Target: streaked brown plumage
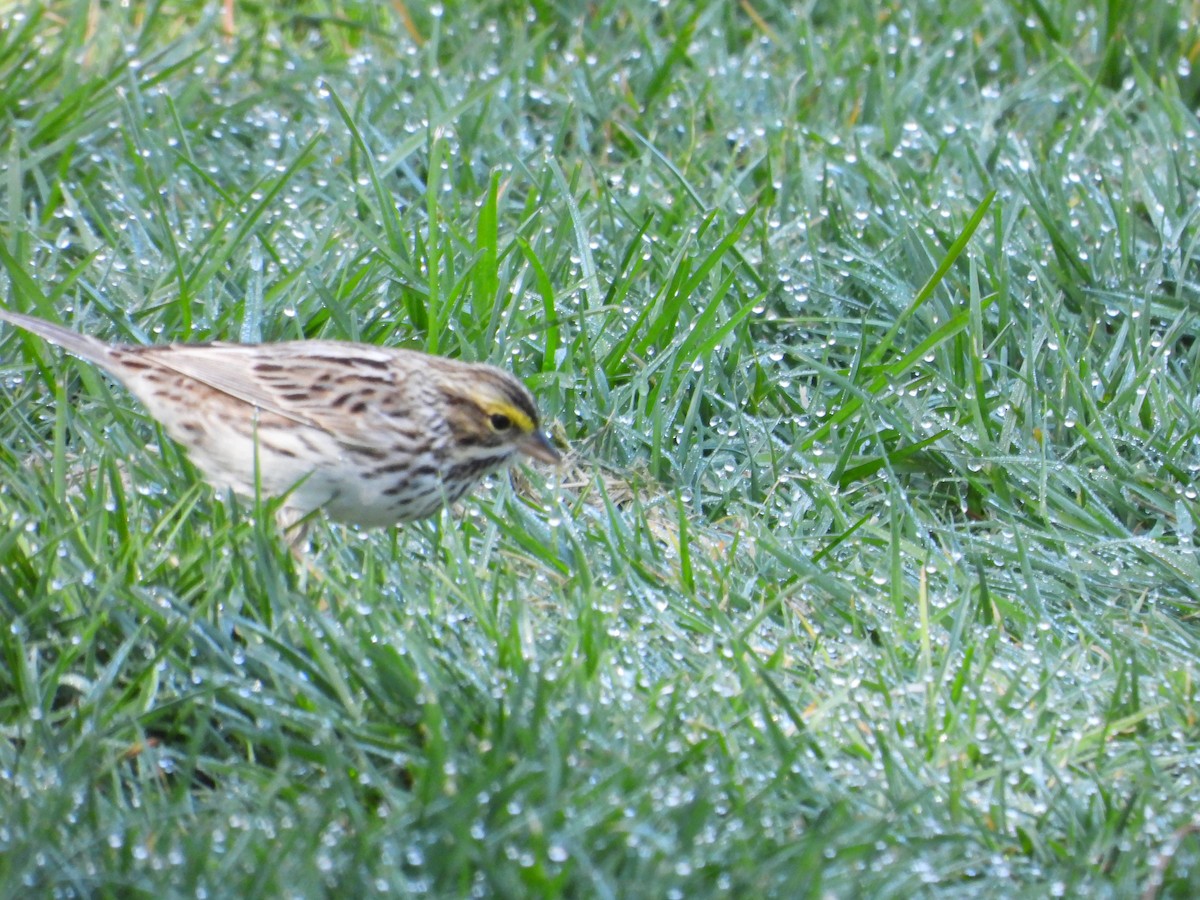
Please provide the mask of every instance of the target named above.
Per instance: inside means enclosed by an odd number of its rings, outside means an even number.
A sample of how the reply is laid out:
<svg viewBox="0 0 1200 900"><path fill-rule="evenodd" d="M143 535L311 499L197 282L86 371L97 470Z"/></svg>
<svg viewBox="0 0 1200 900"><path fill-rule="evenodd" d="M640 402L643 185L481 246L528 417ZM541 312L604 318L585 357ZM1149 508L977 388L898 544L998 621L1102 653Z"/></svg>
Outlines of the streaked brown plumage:
<svg viewBox="0 0 1200 900"><path fill-rule="evenodd" d="M0 309L0 319L33 333L110 372L140 400L213 485L253 497L257 483L265 496L285 495L286 517L294 521L321 507L333 520L378 527L428 516L464 495L484 476L523 454L551 464L561 459L539 428L539 415L531 394L517 379L497 368L404 350L333 341L299 341L248 345L227 343L113 346L41 319Z"/></svg>

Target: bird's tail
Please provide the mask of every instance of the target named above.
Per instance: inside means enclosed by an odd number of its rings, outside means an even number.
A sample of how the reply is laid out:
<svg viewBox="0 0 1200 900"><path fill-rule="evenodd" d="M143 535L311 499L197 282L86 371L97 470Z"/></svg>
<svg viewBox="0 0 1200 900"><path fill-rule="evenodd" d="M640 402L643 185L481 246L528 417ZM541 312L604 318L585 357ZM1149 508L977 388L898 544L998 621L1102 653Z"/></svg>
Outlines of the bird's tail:
<svg viewBox="0 0 1200 900"><path fill-rule="evenodd" d="M77 356L106 368L110 368L114 362L110 347L100 340L81 334L59 325L43 319L14 312L0 308L0 319L37 335Z"/></svg>

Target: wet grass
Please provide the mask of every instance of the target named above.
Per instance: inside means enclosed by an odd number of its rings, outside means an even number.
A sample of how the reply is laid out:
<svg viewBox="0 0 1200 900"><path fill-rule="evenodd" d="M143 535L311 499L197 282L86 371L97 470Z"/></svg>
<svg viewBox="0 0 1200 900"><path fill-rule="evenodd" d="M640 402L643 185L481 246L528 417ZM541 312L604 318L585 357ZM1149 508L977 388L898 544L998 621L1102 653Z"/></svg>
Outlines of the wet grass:
<svg viewBox="0 0 1200 900"><path fill-rule="evenodd" d="M262 510L213 493L121 388L41 342L4 331L0 345L0 880L3 896L183 895L826 896L1192 896L1200 885L1197 492L1200 446L1196 27L1174 2L1140 4L816 6L758 3L551 5L235 4L231 37L218 9L183 2L126 8L66 2L7 15L0 33L0 237L5 302L116 340L349 338L501 363L525 378L574 452L563 473L528 470L490 486L443 520L376 534L318 525L309 568L294 561Z"/></svg>

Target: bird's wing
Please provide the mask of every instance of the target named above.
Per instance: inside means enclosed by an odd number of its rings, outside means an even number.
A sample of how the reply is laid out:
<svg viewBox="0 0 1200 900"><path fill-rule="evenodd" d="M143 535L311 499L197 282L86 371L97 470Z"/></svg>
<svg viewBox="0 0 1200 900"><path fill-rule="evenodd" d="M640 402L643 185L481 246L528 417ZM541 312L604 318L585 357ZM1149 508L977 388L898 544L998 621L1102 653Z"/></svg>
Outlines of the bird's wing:
<svg viewBox="0 0 1200 900"><path fill-rule="evenodd" d="M301 424L326 431L333 431L325 414L336 396L312 393L310 389L317 379L330 372L335 380L338 375L364 371L381 386L392 386L396 380L392 364L392 351L327 341L306 341L266 345L212 344L139 348L137 357L196 381L255 407ZM337 430L347 437L361 429L346 424L343 419Z"/></svg>

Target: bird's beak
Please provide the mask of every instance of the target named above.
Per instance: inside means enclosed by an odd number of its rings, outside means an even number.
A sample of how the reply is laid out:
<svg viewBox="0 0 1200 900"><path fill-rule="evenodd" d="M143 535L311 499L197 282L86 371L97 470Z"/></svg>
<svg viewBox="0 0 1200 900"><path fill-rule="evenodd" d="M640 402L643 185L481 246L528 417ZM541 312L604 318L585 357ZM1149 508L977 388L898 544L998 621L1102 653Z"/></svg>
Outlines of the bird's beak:
<svg viewBox="0 0 1200 900"><path fill-rule="evenodd" d="M548 464L557 464L561 462L563 456L550 442L546 435L541 430L535 430L524 436L517 448L523 453L533 458Z"/></svg>

